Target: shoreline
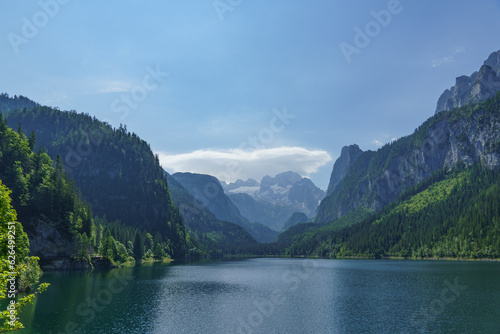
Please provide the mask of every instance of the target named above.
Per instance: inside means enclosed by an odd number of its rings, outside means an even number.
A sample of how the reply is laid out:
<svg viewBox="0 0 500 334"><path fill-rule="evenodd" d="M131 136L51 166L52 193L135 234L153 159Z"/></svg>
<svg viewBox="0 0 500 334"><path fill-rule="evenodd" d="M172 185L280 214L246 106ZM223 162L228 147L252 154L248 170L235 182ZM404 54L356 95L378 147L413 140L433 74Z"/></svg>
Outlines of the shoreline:
<svg viewBox="0 0 500 334"><path fill-rule="evenodd" d="M330 258L331 257L325 257L302 255L288 256L290 255L261 255L248 254L244 255L234 255L224 256L220 258L196 259L173 259L169 258L159 259L150 259L142 260L140 265L165 264L178 264L182 265L187 263L206 262L231 261L258 258L285 258L339 260L395 260L418 261L447 261L486 262L500 262L500 258L472 258L434 257L417 258L388 256L377 257L363 256L346 256ZM42 271L81 271L104 270L110 270L120 268L139 266L135 263L112 264L91 267L78 265L78 263L85 263L85 260L67 259L62 266L43 266ZM67 260L77 264L72 266L66 265Z"/></svg>
<svg viewBox="0 0 500 334"><path fill-rule="evenodd" d="M312 256L306 255L297 255L293 256L285 255L282 256L278 255L275 256L271 255L266 256L255 256L262 258L304 258L317 259L340 260L398 260L421 261L450 261L487 262L500 262L500 258L465 258L443 257L439 258L433 257L418 258L412 257L407 257L385 256L380 257L358 256L344 256L331 258L329 257Z"/></svg>

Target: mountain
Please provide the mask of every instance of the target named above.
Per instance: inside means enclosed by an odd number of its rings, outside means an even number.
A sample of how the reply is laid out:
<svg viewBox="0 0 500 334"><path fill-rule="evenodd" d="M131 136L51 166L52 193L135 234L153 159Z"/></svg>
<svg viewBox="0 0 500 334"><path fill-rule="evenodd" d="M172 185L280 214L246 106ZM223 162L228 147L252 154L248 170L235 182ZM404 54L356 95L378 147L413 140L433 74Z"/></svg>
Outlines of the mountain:
<svg viewBox="0 0 500 334"><path fill-rule="evenodd" d="M279 236L278 243L287 255L313 255L325 257L353 256L372 257L392 256L405 257L496 257L500 256L500 150L500 91L493 95L478 103L477 94L455 102L453 109L440 111L419 126L412 134L385 145L375 152L371 151L362 152L352 163L347 164L348 147L344 149L335 166L328 194L321 203L314 224L298 224ZM474 77L471 92L485 92L484 87L496 88L486 83L495 81L494 65L498 62L498 53L493 53ZM457 86L454 91L459 92L462 88Z"/></svg>
<svg viewBox="0 0 500 334"><path fill-rule="evenodd" d="M440 112L423 123L413 134L386 145L376 152L368 151L360 155L341 184L321 202L316 219L317 223L325 223L341 217L354 210L363 208L372 211L379 210L393 201L406 189L410 188L428 177L438 170L445 169L450 169L459 164L470 165L480 160L487 168L498 166L500 161L500 116L498 112L499 97L497 96L480 104L468 105L457 110Z"/></svg>
<svg viewBox="0 0 500 334"><path fill-rule="evenodd" d="M259 182L252 178L249 179L245 181L244 181L240 179L233 183L227 184L223 182L221 184L225 192L233 194L234 193L240 193L253 194L258 191L259 191L260 187L260 186Z"/></svg>
<svg viewBox="0 0 500 334"><path fill-rule="evenodd" d="M93 215L105 217L110 221L120 220L124 225L137 228L154 235L158 232L168 247L170 257L183 257L188 247L185 228L178 210L173 204L167 186L167 181L159 164L158 157L153 154L148 143L140 139L136 134L128 132L125 126L116 129L88 115L71 111L64 111L40 105L22 97L11 98L3 93L0 97L0 105L9 125L14 127L20 124L27 133L33 132L36 137L35 151L43 147L45 152L53 159L60 157L65 170L80 190L85 200L91 204Z"/></svg>
<svg viewBox="0 0 500 334"><path fill-rule="evenodd" d="M456 79L456 84L449 89L445 90L437 102L436 113L445 110L451 110L471 103L475 103L483 101L492 97L500 90L500 49L499 51L493 52L484 63L480 70L471 74L470 76L461 76Z"/></svg>
<svg viewBox="0 0 500 334"><path fill-rule="evenodd" d="M283 228L284 232L285 231L294 226L298 224L305 223L309 221L309 219L304 213L298 212L296 212L292 214L292 215L285 224Z"/></svg>
<svg viewBox="0 0 500 334"><path fill-rule="evenodd" d="M252 179L245 181L239 180L234 183L229 184L221 183L223 188L227 195L238 208L243 216L249 220L263 224L277 231L281 231L286 221L291 217L294 212L301 212L310 217L314 216L319 203L325 196L324 191L316 187L311 180L307 178L303 178L295 172L290 171L278 174L274 177L268 176L264 176L260 183Z"/></svg>
<svg viewBox="0 0 500 334"><path fill-rule="evenodd" d="M242 216L236 205L226 196L220 183L215 177L203 174L187 173L176 173L171 176L179 183L200 203L216 216L219 220L238 224L251 234L258 242L273 242L276 238L278 233L263 225L250 221Z"/></svg>
<svg viewBox="0 0 500 334"><path fill-rule="evenodd" d="M254 246L258 243L247 231L237 224L220 220L199 201L192 195L170 174L166 173L169 189L174 203L178 208L192 240L200 249L211 257L218 257L227 254L234 254L247 251L248 247Z"/></svg>
<svg viewBox="0 0 500 334"><path fill-rule="evenodd" d="M376 152L368 151L361 153L354 162L340 183L335 183L338 178L333 179L328 188L330 192L321 203L315 222L326 223L339 218L355 210L377 211L394 201L405 190L411 188L437 171L443 169L448 170L459 164L469 166L479 161L487 168L498 166L500 161L500 117L498 111L498 105L500 86L497 75L500 71L500 51L491 54L479 71L468 77L457 77L457 84L441 96L437 110L444 109L433 116L416 129L414 133L384 146ZM341 156L334 165L345 165L342 161L345 157ZM449 99L443 103L443 99L449 95ZM332 175L336 173L335 167Z"/></svg>
<svg viewBox="0 0 500 334"><path fill-rule="evenodd" d="M327 195L331 194L335 188L341 181L349 172L351 167L363 152L358 145L354 144L355 145L345 146L341 149L341 154L334 164L333 170L331 174L329 185L327 191Z"/></svg>
<svg viewBox="0 0 500 334"><path fill-rule="evenodd" d="M264 176L261 181L260 186L260 191L255 195L273 204L280 203L284 203L288 204L292 202L289 198L288 195L290 191L294 184L302 180L301 176L294 172L291 171L278 174L274 177L268 176Z"/></svg>
<svg viewBox="0 0 500 334"><path fill-rule="evenodd" d="M344 217L327 225L309 224L299 224L279 236L278 242L284 250L283 254L294 255L307 255L334 258L343 257L381 258L386 257L423 258L487 258L498 259L500 255L500 168L489 169L477 163L467 168L460 167L447 172L443 170L437 172L422 182L402 194L400 198L381 210L371 215L363 217ZM337 224L339 220L352 221L341 229Z"/></svg>
<svg viewBox="0 0 500 334"><path fill-rule="evenodd" d="M235 223L239 225L247 223L246 219L242 217L237 207L225 195L218 181L215 177L209 175L190 173L176 173L171 176L179 183L198 201L215 215L218 219Z"/></svg>

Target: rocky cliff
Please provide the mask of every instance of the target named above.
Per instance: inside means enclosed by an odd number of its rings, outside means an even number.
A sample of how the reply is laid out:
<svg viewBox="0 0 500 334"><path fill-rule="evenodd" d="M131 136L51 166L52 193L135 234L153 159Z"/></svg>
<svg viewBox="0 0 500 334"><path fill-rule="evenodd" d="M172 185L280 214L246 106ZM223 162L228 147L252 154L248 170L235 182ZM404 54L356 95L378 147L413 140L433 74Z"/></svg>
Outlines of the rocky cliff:
<svg viewBox="0 0 500 334"><path fill-rule="evenodd" d="M334 164L333 170L330 179L329 185L326 194L329 195L347 174L354 163L359 157L363 152L358 145L354 144L355 145L345 146L341 149L341 154Z"/></svg>
<svg viewBox="0 0 500 334"><path fill-rule="evenodd" d="M361 154L352 167L340 186L336 187L321 203L317 217L316 222L324 223L341 217L361 207L374 211L378 210L398 198L403 191L415 185L431 175L438 170L452 168L458 164L470 165L476 162L480 162L486 167L500 166L500 93L493 98L478 104L469 105L452 111L444 111L433 116L418 128L413 134L387 145L375 152L368 151Z"/></svg>
<svg viewBox="0 0 500 334"><path fill-rule="evenodd" d="M500 51L491 54L478 72L473 73L470 77L464 76L457 78L456 85L443 93L438 102L437 113L417 128L413 134L386 145L377 151L367 151L362 153L354 147L344 147L341 156L335 164L327 196L321 203L315 221L321 223L329 222L359 209L377 211L398 198L402 192L414 186L440 169L450 169L459 165L469 165L479 162L488 169L500 165Z"/></svg>
<svg viewBox="0 0 500 334"><path fill-rule="evenodd" d="M475 72L469 76L461 76L457 78L454 86L444 91L437 102L436 113L445 110L452 110L461 107L470 103L475 103L483 101L494 96L500 89L500 51L492 53L484 63L479 72Z"/></svg>

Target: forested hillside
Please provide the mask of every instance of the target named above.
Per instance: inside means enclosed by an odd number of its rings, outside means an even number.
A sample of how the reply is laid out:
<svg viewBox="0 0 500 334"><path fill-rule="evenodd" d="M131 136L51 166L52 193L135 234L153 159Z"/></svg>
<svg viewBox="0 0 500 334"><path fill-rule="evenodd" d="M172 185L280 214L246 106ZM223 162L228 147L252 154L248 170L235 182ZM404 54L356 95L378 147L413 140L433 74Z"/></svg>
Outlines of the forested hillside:
<svg viewBox="0 0 500 334"><path fill-rule="evenodd" d="M148 144L122 126L116 129L88 115L63 111L39 105L23 97L11 98L4 94L0 98L0 105L9 125L21 125L26 133L34 132L36 139L34 150L43 147L48 155L54 158L58 155L62 158L58 163L59 169L63 166L80 190L84 198L91 204L93 213L98 216L106 216L109 221L119 220L126 226L136 227L153 235L159 232L163 239L169 243L172 257L183 256L189 248L185 228L178 210L173 204L167 186L166 180L157 158L152 152Z"/></svg>
<svg viewBox="0 0 500 334"><path fill-rule="evenodd" d="M288 255L311 255L325 257L382 257L386 256L420 258L425 257L499 258L500 251L500 92L490 99L480 103L467 105L457 109L441 111L419 126L413 134L386 145L377 151L360 152L343 177L337 179L328 196L322 201L314 224L299 224L279 236L278 243L283 252Z"/></svg>
<svg viewBox="0 0 500 334"><path fill-rule="evenodd" d="M24 246L31 255L38 256L45 267L51 269L90 269L93 265L90 260L91 255L103 256L105 260L94 264L103 267L110 267L128 262L132 256L137 260L152 258L162 258L174 256L175 247L169 239L164 239L160 233L156 232L154 239L147 231L115 222L111 223L104 218L93 219L90 204L84 201L74 183L65 173L61 159L57 155L54 163L41 147L36 155L32 150L36 140L33 132L27 139L20 126L17 133L7 126L2 114L0 114L0 181L10 188L9 193L12 198L12 205L18 213L19 224L17 228L21 237L26 230L29 242L16 242L19 249L19 259L23 260L26 254L20 251Z"/></svg>
<svg viewBox="0 0 500 334"><path fill-rule="evenodd" d="M48 155L41 150L35 154L32 150L36 139L32 133L28 140L20 127L18 134L8 127L2 115L0 113L0 179L12 192L12 205L18 213L18 218L31 238L31 253L38 256L57 255L72 255L74 251L73 239L79 234L85 234L90 237L93 230L92 214L90 205L82 200L75 186L65 174L61 158L57 157L54 164ZM49 226L53 229L51 234L48 238L44 230Z"/></svg>
<svg viewBox="0 0 500 334"><path fill-rule="evenodd" d="M450 172L439 171L418 185L403 194L400 199L382 210L366 218L345 216L349 220L348 227L338 228L340 222L335 221L325 226L311 226L303 233L289 238L285 253L291 255L312 255L324 257L360 257L379 258L385 256L419 258L435 257L482 258L500 258L500 169L489 170L479 164L467 169L457 168Z"/></svg>

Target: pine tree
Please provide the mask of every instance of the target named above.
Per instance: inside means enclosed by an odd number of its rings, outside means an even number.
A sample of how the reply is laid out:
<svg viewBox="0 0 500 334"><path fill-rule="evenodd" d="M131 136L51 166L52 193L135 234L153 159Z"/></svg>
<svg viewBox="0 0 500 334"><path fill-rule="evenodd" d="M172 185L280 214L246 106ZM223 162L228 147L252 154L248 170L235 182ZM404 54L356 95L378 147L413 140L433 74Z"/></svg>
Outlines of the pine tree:
<svg viewBox="0 0 500 334"><path fill-rule="evenodd" d="M134 258L137 260L135 261L140 261L142 258L144 254L143 245L143 241L141 235L139 231L136 231L136 233L134 239L134 244L133 242L134 247L133 252L134 250Z"/></svg>

